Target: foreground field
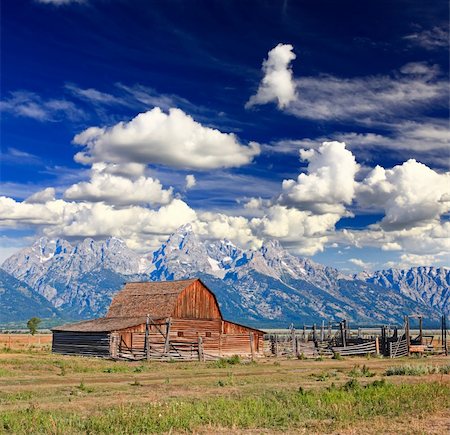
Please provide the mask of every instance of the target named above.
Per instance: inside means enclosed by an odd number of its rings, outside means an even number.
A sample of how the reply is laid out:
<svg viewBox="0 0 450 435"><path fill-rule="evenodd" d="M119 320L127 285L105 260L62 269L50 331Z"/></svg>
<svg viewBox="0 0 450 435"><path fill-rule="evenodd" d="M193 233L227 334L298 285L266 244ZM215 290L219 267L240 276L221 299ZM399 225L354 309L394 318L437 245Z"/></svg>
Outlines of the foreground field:
<svg viewBox="0 0 450 435"><path fill-rule="evenodd" d="M185 433L271 433L281 431L285 433L438 433L449 433L450 358L439 357L420 359L388 360L384 359L308 360L283 360L267 359L254 363L244 363L234 359L205 363L127 363L88 358L51 355L44 344L39 350L27 351L4 348L0 354L0 431L12 433L139 433L160 432Z"/></svg>

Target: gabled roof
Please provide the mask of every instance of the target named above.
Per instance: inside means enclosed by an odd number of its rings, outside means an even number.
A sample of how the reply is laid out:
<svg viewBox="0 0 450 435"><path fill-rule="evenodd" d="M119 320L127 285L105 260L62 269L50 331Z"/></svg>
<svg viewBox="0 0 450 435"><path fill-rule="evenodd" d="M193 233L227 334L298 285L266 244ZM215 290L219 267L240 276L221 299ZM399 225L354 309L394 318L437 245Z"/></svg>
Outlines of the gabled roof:
<svg viewBox="0 0 450 435"><path fill-rule="evenodd" d="M52 328L52 331L79 332L108 332L115 331L139 325L146 323L146 316L142 317L107 317L63 325Z"/></svg>
<svg viewBox="0 0 450 435"><path fill-rule="evenodd" d="M127 283L123 289L114 297L112 301L106 317L126 317L145 316L148 314L154 319L159 319L171 316L176 304L177 299L180 293L198 279L190 279L186 280L153 282L135 282Z"/></svg>
<svg viewBox="0 0 450 435"><path fill-rule="evenodd" d="M59 326L51 329L52 331L79 332L112 332L146 323L146 315L149 314L152 320L158 320L170 317L174 311L178 297L182 291L197 281L207 288L198 278L185 280L152 282L134 282L126 283L124 288L113 298L109 310L105 317L97 319ZM264 332L257 329L248 327L234 322L228 322L260 332ZM216 302L217 302L216 296L211 292Z"/></svg>

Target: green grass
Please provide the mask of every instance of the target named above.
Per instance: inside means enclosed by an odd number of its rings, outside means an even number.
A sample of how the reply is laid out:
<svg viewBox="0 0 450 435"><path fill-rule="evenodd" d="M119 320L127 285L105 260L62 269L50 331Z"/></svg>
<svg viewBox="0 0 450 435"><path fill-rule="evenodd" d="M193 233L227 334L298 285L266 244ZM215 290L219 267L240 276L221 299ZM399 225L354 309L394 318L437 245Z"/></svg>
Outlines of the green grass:
<svg viewBox="0 0 450 435"><path fill-rule="evenodd" d="M400 366L394 366L387 369L385 373L386 376L419 376L431 374L450 374L450 365L438 367L438 366L420 364L422 365L411 365L408 364Z"/></svg>
<svg viewBox="0 0 450 435"><path fill-rule="evenodd" d="M145 405L117 406L95 411L87 415L68 411L42 410L36 402L25 409L0 412L0 430L15 433L29 433L39 428L40 433L120 433L124 434L137 433L158 433L172 431L181 431L192 432L199 428L258 429L284 429L301 427L331 429L380 416L384 418L394 417L411 413L418 415L444 408L450 393L450 386L439 383L430 383L395 385L381 381L376 381L364 387L360 385L355 378L342 387L333 386L326 389L306 391L301 387L293 391L273 391L250 396L234 395L218 396L202 399L168 400Z"/></svg>
<svg viewBox="0 0 450 435"><path fill-rule="evenodd" d="M206 367L213 368L226 368L234 365L238 365L242 363L241 359L238 355L234 355L228 358L221 358L215 361L209 362Z"/></svg>
<svg viewBox="0 0 450 435"><path fill-rule="evenodd" d="M366 365L363 365L361 368L359 365L355 365L349 373L350 377L371 377L375 376L375 373L370 371Z"/></svg>

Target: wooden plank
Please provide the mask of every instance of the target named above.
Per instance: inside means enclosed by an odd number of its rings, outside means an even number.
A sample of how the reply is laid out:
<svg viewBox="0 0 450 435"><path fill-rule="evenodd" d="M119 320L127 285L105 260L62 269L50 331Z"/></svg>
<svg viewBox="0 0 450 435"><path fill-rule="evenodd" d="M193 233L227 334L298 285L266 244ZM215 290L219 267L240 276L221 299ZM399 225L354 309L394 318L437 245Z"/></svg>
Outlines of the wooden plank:
<svg viewBox="0 0 450 435"><path fill-rule="evenodd" d="M164 349L166 353L169 352L170 346L170 333L171 323L171 319L169 318L166 323L166 327L165 342Z"/></svg>
<svg viewBox="0 0 450 435"><path fill-rule="evenodd" d="M199 281L195 281L180 293L177 299L172 316L173 318L196 319L220 319L222 318L218 304L214 294Z"/></svg>

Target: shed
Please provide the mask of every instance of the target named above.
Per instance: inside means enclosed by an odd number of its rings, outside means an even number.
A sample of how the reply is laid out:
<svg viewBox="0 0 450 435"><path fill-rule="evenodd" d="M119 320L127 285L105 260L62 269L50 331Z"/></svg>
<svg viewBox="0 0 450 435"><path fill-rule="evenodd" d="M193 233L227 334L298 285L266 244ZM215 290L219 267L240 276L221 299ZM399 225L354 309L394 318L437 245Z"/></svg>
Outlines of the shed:
<svg viewBox="0 0 450 435"><path fill-rule="evenodd" d="M224 319L214 293L199 279L153 282L129 282L113 299L105 317L97 319L59 326L52 329L53 335L52 349L54 353L87 355L131 359L205 359L232 355L255 356L263 354L263 331L235 323Z"/></svg>

